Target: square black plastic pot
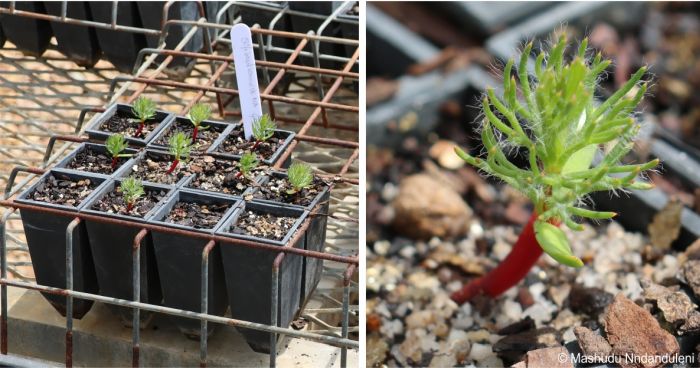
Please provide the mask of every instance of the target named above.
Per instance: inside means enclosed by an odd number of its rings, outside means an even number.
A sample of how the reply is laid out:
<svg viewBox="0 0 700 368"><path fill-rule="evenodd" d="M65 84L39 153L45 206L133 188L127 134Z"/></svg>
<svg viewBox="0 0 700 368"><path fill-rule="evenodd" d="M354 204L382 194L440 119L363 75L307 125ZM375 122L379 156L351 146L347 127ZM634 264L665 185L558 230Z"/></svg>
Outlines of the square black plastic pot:
<svg viewBox="0 0 700 368"><path fill-rule="evenodd" d="M137 33L104 29L97 28L96 32L99 44L105 56L119 71L131 74L140 50L146 47L146 40L143 34ZM142 27L142 23L140 19L136 2L132 1L124 1L117 4L117 25L121 26ZM93 21L110 24L112 20L112 2L106 1L90 1L89 3L92 19Z"/></svg>
<svg viewBox="0 0 700 368"><path fill-rule="evenodd" d="M181 309L201 313L201 285L202 253L208 241L204 239L197 238L159 231L153 231L152 235L159 276L162 287L164 306ZM188 230L206 234L215 232L240 203L237 199L211 195L207 195L183 190L178 190L151 216L150 223L181 230ZM202 204L228 203L232 205L213 229L197 229L169 223L163 221L176 203L182 201L194 202ZM208 314L223 316L228 306L220 247L218 243L209 254L209 260L207 280L208 286ZM172 317L182 332L189 338L200 339L200 324L199 320L180 317ZM214 328L210 323L208 331L210 335Z"/></svg>
<svg viewBox="0 0 700 368"><path fill-rule="evenodd" d="M21 209L20 213L37 283L41 285L66 289L66 228L75 219L70 216L59 216L35 210ZM33 205L51 209L58 209L71 211L77 213L95 194L99 190L99 186L107 180L106 176L87 173L77 173L56 169L46 173L33 185L18 196L15 201L20 203ZM58 175L67 177L71 179L81 179L88 178L96 182L95 190L89 195L76 207L53 204L31 200L27 197L50 175ZM90 293L97 293L99 288L86 229L85 222L81 221L74 231L72 248L73 256L73 290ZM81 319L93 306L93 301L79 299L75 298L73 302L73 318ZM66 316L66 297L47 293L41 293L61 315Z"/></svg>
<svg viewBox="0 0 700 368"><path fill-rule="evenodd" d="M51 21L51 26L57 41L57 47L59 51L80 66L89 68L93 66L99 61L101 54L96 33L94 28ZM67 17L82 20L91 20L88 2L67 2ZM47 13L56 16L61 16L62 2L46 1L44 3Z"/></svg>
<svg viewBox="0 0 700 368"><path fill-rule="evenodd" d="M46 50L54 34L48 21L35 19L16 15L3 15L0 17L4 35L24 53L38 57L42 55ZM18 10L46 14L43 2L25 1L15 2L15 9ZM10 2L2 1L0 5L5 8L9 8Z"/></svg>
<svg viewBox="0 0 700 368"><path fill-rule="evenodd" d="M101 130L102 125L118 112L123 113L132 114L132 106L123 104L113 104L103 113L94 117L88 124L86 131L90 139L104 142L110 136L116 133ZM154 119L160 122L157 127L153 130L144 138L137 138L124 136L125 140L132 146L143 147L149 143L170 120L174 119L174 115L164 111L157 110Z"/></svg>
<svg viewBox="0 0 700 368"><path fill-rule="evenodd" d="M137 1L142 26L146 28L160 30L162 26L164 6L166 2L158 1ZM197 3L192 1L173 2L169 7L167 17L168 20L179 20L196 21L200 16L198 9ZM167 35L165 39L166 49L173 50L177 45L191 29L192 25L179 25L175 26L170 26L167 31ZM186 76L194 65L194 58L175 57L167 67L178 75L182 77ZM197 52L201 50L203 46L202 30L201 27L182 49L182 51L193 52ZM146 43L149 48L157 48L160 36L146 36ZM161 63L167 56L161 55L156 59L156 63Z"/></svg>
<svg viewBox="0 0 700 368"><path fill-rule="evenodd" d="M91 220L86 220L85 223L94 261L97 278L100 286L100 295L133 301L133 259L134 239L142 228ZM146 303L160 305L162 301L162 295L151 235L149 231L141 242L140 255L140 301ZM113 180L99 188L90 201L86 203L82 212L94 215L140 223L145 223L150 216L159 209L172 190L168 186L150 184L144 185L144 191L161 190L167 192L166 197L142 218L117 214L108 213L92 209L93 205L99 202L104 196L113 191L121 184L121 180ZM109 304L107 305L120 317L124 325L132 326L133 309ZM149 321L152 314L147 311L141 311L142 327Z"/></svg>
<svg viewBox="0 0 700 368"><path fill-rule="evenodd" d="M153 138L148 146L149 148L154 149L167 151L168 147L167 144L161 144L157 143L161 138L166 136L172 129L177 129L178 125L183 124L188 126L192 126L191 121L186 117L176 116L175 118L168 121ZM213 140L210 146L197 150L197 152L207 152L229 128L233 125L225 122L206 120L201 122L199 133L203 132L201 128L205 128L208 130L214 130L220 133L214 141Z"/></svg>
<svg viewBox="0 0 700 368"><path fill-rule="evenodd" d="M306 34L311 30L317 35L319 29L327 17L331 15L336 8L337 3L329 1L292 1L288 3L291 10L323 16L318 18L299 15L290 15L293 30L297 33ZM341 56L344 52L342 45L329 42L319 42L319 48L318 52L321 54ZM323 31L322 36L335 37L340 37L340 29L337 22L330 22ZM339 62L328 60L318 60L321 68L337 69L343 66ZM309 66L315 66L313 57L307 57L300 54L299 58L302 64ZM303 50L308 52L313 53L312 45L310 43Z"/></svg>
<svg viewBox="0 0 700 368"><path fill-rule="evenodd" d="M68 166L72 160L76 157L76 155L84 150L88 149L109 155L108 151L104 145L89 143L82 143L81 145L55 165L54 168L61 168L67 171L71 171L83 173L84 171L68 168ZM138 153L138 151L131 149L126 149L122 152L125 154L132 154L133 156L125 160L118 169L111 173L97 173L99 174L109 176L113 175L117 176L121 176L121 173L132 166L132 162Z"/></svg>
<svg viewBox="0 0 700 368"><path fill-rule="evenodd" d="M271 315L272 307L272 280L273 264L279 253L233 244L222 243L221 247L232 318L272 325ZM231 217L217 231L218 235L276 245L281 247L285 246L304 249L305 238L303 234L295 244L288 244L308 214L300 208L277 206L254 201L245 202L244 206L237 208ZM281 263L278 276L278 290L277 327L288 327L299 309L302 271L302 256L287 253ZM276 241L243 235L233 234L228 231L245 209L263 213L268 213L278 216L287 216L298 217L297 221L282 241ZM255 352L270 353L270 333L242 328L238 329ZM278 336L277 347L284 340L284 336Z"/></svg>
<svg viewBox="0 0 700 368"><path fill-rule="evenodd" d="M241 198L253 193L255 185L256 187L262 179L267 168L263 167L260 167L255 169L251 175L257 175L241 193L227 193L223 192L221 187L217 187L216 190L209 190L194 186L198 178L201 173L193 174L191 178L182 184L180 186L184 189L195 192L206 194L212 194L221 196ZM234 160L218 157L208 154L199 157L210 156L219 161L229 162L232 167L238 163Z"/></svg>
<svg viewBox="0 0 700 368"><path fill-rule="evenodd" d="M207 151L207 153L213 156L235 160L239 160L242 156L227 153L219 151L219 149L229 136L237 134L243 134L241 124L236 124L228 129L215 141ZM274 166L281 157L283 153L291 143L293 141L295 133L291 131L282 130L276 129L273 136L282 140L282 142L278 148L270 158L262 160L260 161L269 166ZM282 165L283 168L287 168L291 163L291 156L289 156Z"/></svg>
<svg viewBox="0 0 700 368"><path fill-rule="evenodd" d="M302 208L310 212L311 223L305 235L305 245L304 249L323 252L326 236L330 199L330 190L327 186L308 206L304 207L286 203L266 200L258 198L254 200L267 204L297 208ZM301 304L302 308L305 306L311 293L314 291L320 280L323 268L323 260L311 257L303 257L303 270L301 288ZM278 172L272 172L270 175L277 178L286 178L286 173ZM269 181L271 177L264 177L259 180L261 186ZM253 189L253 197L258 190Z"/></svg>
<svg viewBox="0 0 700 368"><path fill-rule="evenodd" d="M114 176L116 178L122 178L130 176L133 174L133 169L135 165L141 165L145 158L150 158L154 159L157 158L172 162L173 157L170 153L161 151L149 150L148 149L141 152L138 156L134 157L131 161L123 166ZM193 178L193 174L186 173L175 182L171 183L160 183L143 180L143 184L163 185L173 187L178 187L188 182ZM179 165L185 164L183 161Z"/></svg>

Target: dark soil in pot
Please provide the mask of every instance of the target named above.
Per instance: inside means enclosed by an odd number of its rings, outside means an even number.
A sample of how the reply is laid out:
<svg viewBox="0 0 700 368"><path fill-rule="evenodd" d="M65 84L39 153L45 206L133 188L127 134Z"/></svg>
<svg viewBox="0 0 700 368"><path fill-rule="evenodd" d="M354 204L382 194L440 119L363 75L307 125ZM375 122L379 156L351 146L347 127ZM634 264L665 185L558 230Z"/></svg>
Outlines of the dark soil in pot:
<svg viewBox="0 0 700 368"><path fill-rule="evenodd" d="M298 218L283 216L278 216L268 213L258 213L251 211L246 211L239 216L238 221L230 227L228 231L234 234L245 235L278 241L282 241L292 228Z"/></svg>
<svg viewBox="0 0 700 368"><path fill-rule="evenodd" d="M179 163L172 173L167 173L173 161L172 156L168 154L158 154L151 152L147 152L131 169L127 175L132 175L139 179L155 183L166 184L178 184L183 178L192 174L192 172L189 167L189 163L184 161L179 162Z"/></svg>
<svg viewBox="0 0 700 368"><path fill-rule="evenodd" d="M197 229L213 229L216 225L223 217L226 212L230 207L230 204L203 204L188 202L178 202L164 220L164 222L190 227Z"/></svg>
<svg viewBox="0 0 700 368"><path fill-rule="evenodd" d="M242 125L239 126L235 127L221 143L216 150L216 152L227 154L240 156L248 152L253 152L265 160L269 160L278 150L285 140L286 136L279 132L275 132L275 135L266 141L260 143L253 151L252 149L256 142L254 138L249 141L245 139Z"/></svg>
<svg viewBox="0 0 700 368"><path fill-rule="evenodd" d="M129 137L142 139L148 136L151 132L155 130L161 122L161 120L152 119L145 122L144 127L139 136L136 136L139 126L139 122L135 120L135 118L131 112L117 109L114 115L112 116L100 126L100 130L112 133L118 133L122 134L126 137Z"/></svg>
<svg viewBox="0 0 700 368"><path fill-rule="evenodd" d="M225 129L227 127L222 124L210 124L202 123L199 128L196 141L193 144L193 151L202 152L207 150L216 140ZM167 147L169 143L170 138L179 132L182 132L191 137L193 133L194 127L192 123L188 120L182 119L178 119L172 124L171 124L167 131L163 132L158 139L154 141L154 144L161 146Z"/></svg>
<svg viewBox="0 0 700 368"><path fill-rule="evenodd" d="M289 194L288 191L293 189L285 177L272 176L265 182L258 186L258 190L254 194L254 198L280 202L307 207L314 201L321 192L328 188L328 184L319 178L315 178L311 186L293 194Z"/></svg>
<svg viewBox="0 0 700 368"><path fill-rule="evenodd" d="M197 175L187 186L189 188L240 196L249 188L255 184L252 178L256 177L265 171L266 167L262 166L258 167L246 177L239 175L238 162L221 159L217 159L211 156L202 156L196 158L190 165L190 170Z"/></svg>
<svg viewBox="0 0 700 368"><path fill-rule="evenodd" d="M41 285L62 288L66 288L66 228L74 219L70 216L57 216L34 210L20 210L26 238L37 282ZM18 197L15 201L45 207L71 210L77 212L82 204L105 179L98 177L53 171L43 177L40 181ZM84 221L82 222L73 231L73 289L81 292L98 293L98 284ZM82 318L90 309L94 302L78 299L73 299L73 318ZM42 294L61 315L66 316L66 296Z"/></svg>
<svg viewBox="0 0 700 368"><path fill-rule="evenodd" d="M76 170L109 175L116 171L125 163L130 160L131 157L119 157L115 166L112 165L112 157L104 152L92 148L88 146L76 154L72 160L67 164L66 168Z"/></svg>
<svg viewBox="0 0 700 368"><path fill-rule="evenodd" d="M87 220L86 225L100 288L100 295L129 300L133 300L133 242L140 228ZM128 207L119 188L120 182L113 182L109 187L101 189L102 195L98 194L86 207L86 212L124 220L139 221L144 219L168 193L168 188L162 187L144 186L145 195L138 199L131 210L127 211ZM162 295L150 232L141 242L140 255L140 301L153 304L162 304ZM132 309L119 306L108 305L121 319L125 326L131 327L133 322ZM140 311L141 328L146 328L153 314L147 311Z"/></svg>

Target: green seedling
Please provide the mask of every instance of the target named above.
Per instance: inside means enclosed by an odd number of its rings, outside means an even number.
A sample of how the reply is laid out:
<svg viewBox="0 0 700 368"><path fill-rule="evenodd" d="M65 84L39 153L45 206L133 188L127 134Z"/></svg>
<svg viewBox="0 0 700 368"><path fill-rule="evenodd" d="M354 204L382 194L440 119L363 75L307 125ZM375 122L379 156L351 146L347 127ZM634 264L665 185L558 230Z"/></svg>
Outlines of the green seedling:
<svg viewBox="0 0 700 368"><path fill-rule="evenodd" d="M141 137L146 121L155 117L156 113L156 106L155 102L141 95L133 104L132 111L136 121L140 124L135 134L136 137Z"/></svg>
<svg viewBox="0 0 700 368"><path fill-rule="evenodd" d="M484 118L481 134L486 153L485 157L474 157L459 148L455 149L457 154L469 164L504 181L527 196L535 204L535 214L514 247L511 255L518 254L518 247L529 247L537 256L507 257L497 269L452 296L460 304L481 291L494 297L506 290L524 276L537 259L542 250L562 264L580 268L584 263L573 254L567 238L558 225L563 224L576 231L583 228L576 218L607 219L614 217L616 213L590 210L582 207L588 195L596 191L618 191L632 189L651 189L653 185L638 179L639 174L658 165L658 160L636 165L621 165L620 160L633 148L633 141L640 127L631 115L647 91L647 84L641 80L647 69L643 66L617 91L601 104L596 104L594 95L600 76L611 63L599 54L588 56L587 40L583 40L572 61L564 61L567 39L564 33L548 53L542 52L537 56L534 66L534 79L529 79L527 64L533 46L530 42L524 49L515 71L518 78L510 77L515 61L509 60L504 69L503 98L498 97L490 88L482 102ZM508 159L505 152L514 148L526 150L530 169L519 168ZM602 158L592 167L595 155L599 152Z"/></svg>
<svg viewBox="0 0 700 368"><path fill-rule="evenodd" d="M133 154L129 154L121 153L129 146L122 134L113 134L107 138L105 143L107 151L110 153L112 160L111 165L112 171L116 168L118 163L118 159L122 157L129 157Z"/></svg>
<svg viewBox="0 0 700 368"><path fill-rule="evenodd" d="M202 127L201 125L202 121L207 120L211 115L211 109L208 105L200 103L196 103L191 109L188 115L189 120L190 120L194 127L192 137L192 143L196 142L197 136L199 131L207 129L209 127Z"/></svg>
<svg viewBox="0 0 700 368"><path fill-rule="evenodd" d="M272 137L277 127L276 124L268 114L263 114L260 118L255 120L252 125L252 134L256 141L252 148L254 150L262 143L266 141Z"/></svg>
<svg viewBox="0 0 700 368"><path fill-rule="evenodd" d="M174 159L167 173L170 174L175 170L181 160L188 159L192 148L191 143L191 138L187 136L184 132L179 131L170 137L169 142L169 152L173 155Z"/></svg>
<svg viewBox="0 0 700 368"><path fill-rule="evenodd" d="M297 161L290 166L287 171L287 179L292 189L287 190L287 193L291 195L295 194L306 188L310 187L314 180L314 176L311 168L309 165Z"/></svg>
<svg viewBox="0 0 700 368"><path fill-rule="evenodd" d="M236 178L248 177L251 172L257 167L259 162L255 153L249 152L242 155L239 164L239 171L236 175Z"/></svg>
<svg viewBox="0 0 700 368"><path fill-rule="evenodd" d="M122 181L120 186L123 198L127 206L127 213L131 211L137 200L145 194L143 186L142 181L132 176L127 178Z"/></svg>

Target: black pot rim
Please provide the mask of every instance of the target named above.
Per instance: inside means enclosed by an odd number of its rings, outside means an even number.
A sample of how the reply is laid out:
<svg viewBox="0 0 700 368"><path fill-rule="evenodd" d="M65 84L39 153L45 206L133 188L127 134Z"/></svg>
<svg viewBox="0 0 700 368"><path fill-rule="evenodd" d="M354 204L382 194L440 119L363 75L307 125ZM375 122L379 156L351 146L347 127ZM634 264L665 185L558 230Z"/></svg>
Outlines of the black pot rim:
<svg viewBox="0 0 700 368"><path fill-rule="evenodd" d="M147 218L148 218L164 204L176 190L176 188L166 185L143 182L144 189L149 190L164 190L167 192L164 198L160 201L147 213L142 217L138 217L105 212L91 209L91 206L108 194L115 190L117 185L121 183L125 178L110 179L107 184L100 187L95 194L90 200L79 212L90 214L131 221L145 223Z"/></svg>
<svg viewBox="0 0 700 368"><path fill-rule="evenodd" d="M167 133L168 133L171 127L179 122L184 120L189 122L189 118L179 115L175 115L173 119L169 120L157 133L150 142L147 147L148 148L160 150L168 150L167 146L155 143ZM207 120L201 121L201 126L220 126L224 128L219 135L204 152L209 153L210 148L217 142L220 136L225 134L230 128L235 124L223 121Z"/></svg>
<svg viewBox="0 0 700 368"><path fill-rule="evenodd" d="M237 160L240 160L241 156L217 151L218 149L231 134L233 130L241 126L243 124L239 122L232 125L228 130L223 132L212 144L207 151L207 153L215 157ZM274 135L286 135L286 139L282 140L278 148L269 159L260 160L269 166L273 166L279 159L282 154L293 140L296 134L295 132L281 129L276 129Z"/></svg>
<svg viewBox="0 0 700 368"><path fill-rule="evenodd" d="M319 192L309 205L305 206L282 202L266 199L259 198L255 198L254 201L267 204L272 204L284 207L303 208L307 210L312 210L319 204L321 200L330 190L330 185L326 184L324 188L321 192ZM262 186L269 180L270 176L282 177L286 177L288 173L280 171L272 170L267 175L263 175L258 178L258 184ZM258 190L257 186L252 188L256 191Z"/></svg>
<svg viewBox="0 0 700 368"><path fill-rule="evenodd" d="M103 140L115 133L112 133L100 130L101 125L105 122L119 110L127 109L131 111L132 105L117 103L115 103L110 106L101 114L95 116L87 125L85 132L91 136L98 137ZM165 115L156 128L143 138L124 137L126 141L143 146L147 145L163 128L171 120L176 116L166 111L160 110L156 110L156 114L163 114Z"/></svg>
<svg viewBox="0 0 700 368"><path fill-rule="evenodd" d="M96 194L100 189L103 186L110 182L109 177L105 175L85 172L79 172L58 168L53 168L45 173L32 185L17 196L13 201L18 203L70 211L78 213ZM97 184L90 194L82 200L78 206L74 207L32 200L27 198L29 194L35 191L37 186L47 179L47 177L56 174L67 175L71 177L77 177L93 179L97 181Z"/></svg>
<svg viewBox="0 0 700 368"><path fill-rule="evenodd" d="M284 247L286 246L290 246L290 240L296 233L303 222L307 219L309 212L300 207L276 206L269 203L253 200L255 201L243 201L240 206L236 208L234 212L221 224L215 233L223 236L251 241L266 243ZM252 205L264 208L260 212L266 213L265 208L277 208L283 210L290 210L298 213L297 215L297 219L283 239L279 241L248 235L235 234L228 232L228 228L236 221L242 212L246 210L246 206Z"/></svg>

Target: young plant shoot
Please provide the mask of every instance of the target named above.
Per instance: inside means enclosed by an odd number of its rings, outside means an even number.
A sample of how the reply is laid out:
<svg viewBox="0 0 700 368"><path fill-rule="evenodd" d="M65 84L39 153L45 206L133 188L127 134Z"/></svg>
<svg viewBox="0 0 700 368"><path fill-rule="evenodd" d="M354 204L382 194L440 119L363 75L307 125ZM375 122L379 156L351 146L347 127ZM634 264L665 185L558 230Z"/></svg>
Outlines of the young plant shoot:
<svg viewBox="0 0 700 368"><path fill-rule="evenodd" d="M145 97L141 96L133 103L132 112L136 119L135 120L140 124L135 134L136 137L141 137L146 121L155 117L156 113L156 106L155 102Z"/></svg>
<svg viewBox="0 0 700 368"><path fill-rule="evenodd" d="M236 178L247 178L252 171L257 167L259 162L255 153L249 152L242 155L239 164L239 171L236 175Z"/></svg>
<svg viewBox="0 0 700 368"><path fill-rule="evenodd" d="M309 187L313 182L314 176L311 168L309 165L297 161L290 166L287 171L287 179L291 187L292 188L287 190L287 194L292 195L298 193L302 190Z"/></svg>
<svg viewBox="0 0 700 368"><path fill-rule="evenodd" d="M252 125L252 134L256 141L251 150L255 150L260 144L266 141L272 137L277 127L276 124L268 114L263 114L260 118L254 121Z"/></svg>
<svg viewBox="0 0 700 368"><path fill-rule="evenodd" d="M145 194L143 186L142 181L132 176L127 178L123 180L120 186L123 198L127 206L126 212L129 213L132 209L137 200Z"/></svg>
<svg viewBox="0 0 700 368"><path fill-rule="evenodd" d="M170 174L175 170L181 160L188 159L191 151L191 138L189 137L183 132L179 131L169 139L169 151L174 157L173 161L167 173Z"/></svg>
<svg viewBox="0 0 700 368"><path fill-rule="evenodd" d="M459 148L455 148L456 153L469 164L488 174L499 178L527 196L535 204L535 211L510 253L499 266L488 274L466 285L451 296L460 305L481 292L494 298L516 284L528 273L543 251L560 263L572 267L580 267L584 264L572 251L565 234L558 226L563 223L574 231L584 228L574 218L609 219L615 216L615 212L600 212L582 208L587 195L596 191L619 191L629 189L651 189L653 184L637 180L640 172L656 167L658 160L636 165L620 165L620 160L633 148L633 140L639 128L631 114L647 91L647 84L641 80L647 69L643 66L617 91L598 107L594 100L594 93L601 74L611 62L598 55L587 57L587 39L583 40L571 62L566 62L564 58L567 42L566 35L562 35L548 53L542 52L537 56L534 67L534 80L528 80L527 63L533 46L531 42L524 48L516 69L523 101L518 99L516 78L511 76L514 60L507 61L504 72L504 97L499 99L490 88L482 103L485 117L481 132L481 137L487 153L485 158L474 157ZM521 169L508 160L504 151L519 148L526 150L530 169ZM598 151L602 154L600 160L592 167L593 160Z"/></svg>
<svg viewBox="0 0 700 368"><path fill-rule="evenodd" d="M122 157L130 157L132 154L125 154L121 153L128 147L128 144L124 138L122 134L113 134L107 138L105 145L107 150L110 154L112 159L111 165L112 171L116 168L118 163L118 159Z"/></svg>
<svg viewBox="0 0 700 368"><path fill-rule="evenodd" d="M192 135L192 142L195 144L199 130L204 130L208 127L201 127L200 124L211 116L211 109L208 105L200 103L196 103L191 109L188 115L189 120L190 120L194 127Z"/></svg>

